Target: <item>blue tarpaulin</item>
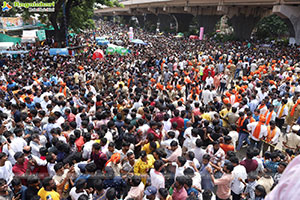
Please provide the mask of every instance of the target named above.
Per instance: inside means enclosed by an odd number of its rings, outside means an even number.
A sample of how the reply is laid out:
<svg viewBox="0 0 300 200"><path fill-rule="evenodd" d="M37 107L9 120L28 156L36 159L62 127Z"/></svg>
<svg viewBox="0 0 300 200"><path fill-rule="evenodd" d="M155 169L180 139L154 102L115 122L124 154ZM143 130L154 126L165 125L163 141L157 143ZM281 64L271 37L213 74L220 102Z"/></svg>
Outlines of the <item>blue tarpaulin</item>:
<svg viewBox="0 0 300 200"><path fill-rule="evenodd" d="M29 51L0 51L0 54L24 54L29 53Z"/></svg>
<svg viewBox="0 0 300 200"><path fill-rule="evenodd" d="M69 52L67 48L50 48L49 52L51 56L52 55L69 55Z"/></svg>

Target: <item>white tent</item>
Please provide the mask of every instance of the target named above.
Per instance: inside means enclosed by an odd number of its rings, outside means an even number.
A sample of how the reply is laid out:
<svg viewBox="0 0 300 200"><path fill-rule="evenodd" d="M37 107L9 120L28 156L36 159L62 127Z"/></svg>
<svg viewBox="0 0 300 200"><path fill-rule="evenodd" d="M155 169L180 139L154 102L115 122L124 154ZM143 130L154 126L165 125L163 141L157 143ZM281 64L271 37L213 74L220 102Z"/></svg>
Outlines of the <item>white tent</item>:
<svg viewBox="0 0 300 200"><path fill-rule="evenodd" d="M36 39L37 38L36 33L38 30L23 30L22 41L22 43L28 42L29 43L35 43Z"/></svg>
<svg viewBox="0 0 300 200"><path fill-rule="evenodd" d="M14 45L14 42L0 42L0 50L7 50L8 49Z"/></svg>

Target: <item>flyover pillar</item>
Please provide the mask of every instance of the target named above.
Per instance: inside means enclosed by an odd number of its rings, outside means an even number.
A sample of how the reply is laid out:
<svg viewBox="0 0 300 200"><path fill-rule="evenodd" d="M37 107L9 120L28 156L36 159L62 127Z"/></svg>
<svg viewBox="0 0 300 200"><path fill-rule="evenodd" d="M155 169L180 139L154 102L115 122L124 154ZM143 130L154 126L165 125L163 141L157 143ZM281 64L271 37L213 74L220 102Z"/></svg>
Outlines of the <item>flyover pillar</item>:
<svg viewBox="0 0 300 200"><path fill-rule="evenodd" d="M172 14L175 16L176 20L176 32L184 32L189 31L189 26L194 16L191 14Z"/></svg>
<svg viewBox="0 0 300 200"><path fill-rule="evenodd" d="M219 15L200 15L196 16L196 17L198 24L199 28L202 27L204 27L204 32L207 33L212 33L214 30L217 23L220 19L223 16Z"/></svg>
<svg viewBox="0 0 300 200"><path fill-rule="evenodd" d="M123 19L125 24L129 25L131 20L131 17L133 16L125 15L124 15L119 16Z"/></svg>
<svg viewBox="0 0 300 200"><path fill-rule="evenodd" d="M160 14L158 15L159 23L159 27L160 31L170 31L171 29L170 27L171 23L177 24L176 23L174 17L172 15L164 14Z"/></svg>
<svg viewBox="0 0 300 200"><path fill-rule="evenodd" d="M136 15L136 17L138 21L140 27L143 28L145 27L145 16L143 15Z"/></svg>
<svg viewBox="0 0 300 200"><path fill-rule="evenodd" d="M146 30L151 31L155 31L157 27L158 17L157 15L153 14L147 14L146 17L145 22L145 26Z"/></svg>
<svg viewBox="0 0 300 200"><path fill-rule="evenodd" d="M251 34L255 25L259 22L260 18L261 17L252 15L246 16L245 14L242 14L238 15L234 15L230 20L229 18L229 23L231 23L234 29L234 36L238 39L243 40L250 39Z"/></svg>
<svg viewBox="0 0 300 200"><path fill-rule="evenodd" d="M295 36L295 40L297 44L300 44L300 7L292 6L280 5L276 5L274 6L273 7L273 13L274 13L280 16L280 17L289 19L294 29Z"/></svg>

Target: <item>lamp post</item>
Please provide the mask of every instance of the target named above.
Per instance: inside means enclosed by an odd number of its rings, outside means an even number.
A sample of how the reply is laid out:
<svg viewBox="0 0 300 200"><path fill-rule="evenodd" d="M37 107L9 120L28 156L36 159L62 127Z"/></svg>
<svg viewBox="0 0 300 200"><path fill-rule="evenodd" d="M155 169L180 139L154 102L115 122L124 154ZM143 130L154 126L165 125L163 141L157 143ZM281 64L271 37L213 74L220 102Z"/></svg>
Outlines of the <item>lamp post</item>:
<svg viewBox="0 0 300 200"><path fill-rule="evenodd" d="M64 22L65 32L66 46L70 46L68 44L68 32L66 18L66 14L65 5L67 1L65 2L64 0L63 7L63 12Z"/></svg>

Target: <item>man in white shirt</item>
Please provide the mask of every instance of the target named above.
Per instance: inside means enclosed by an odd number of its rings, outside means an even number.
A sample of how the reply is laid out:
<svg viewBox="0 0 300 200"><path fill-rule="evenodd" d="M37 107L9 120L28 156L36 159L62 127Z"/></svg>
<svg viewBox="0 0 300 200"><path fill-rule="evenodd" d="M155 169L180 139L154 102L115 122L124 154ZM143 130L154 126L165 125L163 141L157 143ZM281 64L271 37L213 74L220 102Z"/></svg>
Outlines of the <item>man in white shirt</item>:
<svg viewBox="0 0 300 200"><path fill-rule="evenodd" d="M82 158L86 160L90 159L92 151L92 147L95 142L93 141L95 140L91 140L91 134L89 133L85 133L84 136L84 141L85 143L83 147L82 154Z"/></svg>
<svg viewBox="0 0 300 200"><path fill-rule="evenodd" d="M10 184L11 180L13 179L14 175L12 171L12 166L11 162L7 161L7 157L8 158L6 154L2 152L0 154L0 178L4 178L2 179L6 180L7 184Z"/></svg>
<svg viewBox="0 0 300 200"><path fill-rule="evenodd" d="M205 105L206 105L211 101L213 100L212 95L210 90L210 86L207 86L205 90L203 90L202 95L202 100Z"/></svg>
<svg viewBox="0 0 300 200"><path fill-rule="evenodd" d="M247 128L250 132L250 146L251 148L255 147L259 149L260 151L262 143L261 139L262 139L267 136L267 128L265 124L264 126L265 121L266 121L264 116L261 116L259 122L253 122L248 124L247 127Z"/></svg>
<svg viewBox="0 0 300 200"><path fill-rule="evenodd" d="M266 143L263 144L263 156L268 149L269 146L272 153L274 150L274 148L277 144L278 143L281 132L280 130L276 125L274 120L272 120L271 122L270 120L269 127L268 125L267 130Z"/></svg>
<svg viewBox="0 0 300 200"><path fill-rule="evenodd" d="M202 147L202 141L201 139L197 139L195 143L196 144L195 148L190 151L193 151L195 155L195 157L199 162L200 163L202 164L203 155L206 154L205 148L204 150Z"/></svg>
<svg viewBox="0 0 300 200"><path fill-rule="evenodd" d="M231 163L233 164L234 168L232 172L233 178L234 178L231 185L231 188L233 200L239 200L241 199L241 195L244 189L244 185L241 181L241 180L244 181L247 179L247 175L246 168L242 165L239 164L239 160L237 157L234 157L230 158Z"/></svg>
<svg viewBox="0 0 300 200"><path fill-rule="evenodd" d="M165 166L163 161L161 160L156 160L154 163L154 169L151 169L150 171L151 185L155 187L158 191L160 188L165 188L165 179L164 175L160 172Z"/></svg>

